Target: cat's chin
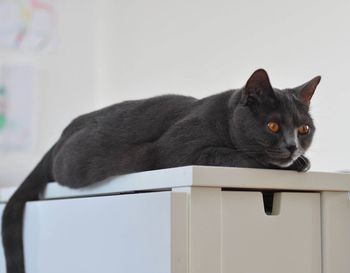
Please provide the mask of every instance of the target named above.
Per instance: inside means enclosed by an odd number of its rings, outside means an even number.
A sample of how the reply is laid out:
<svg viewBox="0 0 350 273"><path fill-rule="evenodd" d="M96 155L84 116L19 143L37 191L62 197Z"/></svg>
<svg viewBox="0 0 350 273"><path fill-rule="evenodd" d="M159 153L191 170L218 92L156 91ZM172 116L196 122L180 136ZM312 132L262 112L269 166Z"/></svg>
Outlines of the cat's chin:
<svg viewBox="0 0 350 273"><path fill-rule="evenodd" d="M299 152L297 152L292 155L286 158L270 158L270 164L271 164L277 167L282 168L287 168L291 166L299 157L302 154Z"/></svg>
<svg viewBox="0 0 350 273"><path fill-rule="evenodd" d="M286 168L292 165L294 161L295 160L291 160L287 162L271 162L272 165L282 168Z"/></svg>
<svg viewBox="0 0 350 273"><path fill-rule="evenodd" d="M291 157L287 159L276 160L276 159L270 161L270 165L271 164L278 167L282 168L286 168L292 165L297 158L297 156L292 156L294 157Z"/></svg>

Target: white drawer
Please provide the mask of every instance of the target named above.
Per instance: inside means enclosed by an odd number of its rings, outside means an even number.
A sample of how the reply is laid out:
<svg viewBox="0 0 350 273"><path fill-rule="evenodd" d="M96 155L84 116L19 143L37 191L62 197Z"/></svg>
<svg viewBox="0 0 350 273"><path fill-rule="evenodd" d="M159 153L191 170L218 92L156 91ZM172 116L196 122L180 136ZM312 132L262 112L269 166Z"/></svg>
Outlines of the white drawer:
<svg viewBox="0 0 350 273"><path fill-rule="evenodd" d="M264 210L262 194L257 192L222 191L222 273L250 273L254 272L265 273L321 273L321 242L320 209L320 193L283 192L275 194L274 210L276 209L275 215L266 215Z"/></svg>
<svg viewBox="0 0 350 273"><path fill-rule="evenodd" d="M25 253L26 273L98 273L132 272L143 273L184 273L187 266L187 253L186 234L182 235L187 225L186 206L185 194L168 192L135 194L73 199L30 202L26 206L25 229Z"/></svg>

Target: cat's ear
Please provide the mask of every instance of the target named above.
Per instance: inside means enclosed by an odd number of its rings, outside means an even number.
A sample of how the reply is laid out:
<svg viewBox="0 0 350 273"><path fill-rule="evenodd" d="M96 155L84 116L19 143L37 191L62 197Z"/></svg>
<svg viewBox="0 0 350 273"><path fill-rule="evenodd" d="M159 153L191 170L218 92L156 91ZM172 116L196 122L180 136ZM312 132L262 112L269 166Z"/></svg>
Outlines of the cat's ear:
<svg viewBox="0 0 350 273"><path fill-rule="evenodd" d="M317 76L308 82L296 88L296 93L300 101L301 101L308 106L310 105L310 102L313 95L321 79L321 76Z"/></svg>
<svg viewBox="0 0 350 273"><path fill-rule="evenodd" d="M270 82L267 72L263 69L258 69L251 75L246 84L243 91L242 98L244 102L248 102L251 100L258 100L264 96L273 94L273 89Z"/></svg>

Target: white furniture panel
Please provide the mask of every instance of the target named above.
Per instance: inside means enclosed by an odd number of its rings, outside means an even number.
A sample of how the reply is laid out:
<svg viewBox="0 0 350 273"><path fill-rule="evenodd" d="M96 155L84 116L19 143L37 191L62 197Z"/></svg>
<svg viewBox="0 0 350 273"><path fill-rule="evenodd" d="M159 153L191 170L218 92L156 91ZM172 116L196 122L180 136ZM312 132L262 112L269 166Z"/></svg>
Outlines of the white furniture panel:
<svg viewBox="0 0 350 273"><path fill-rule="evenodd" d="M323 252L323 273L350 273L350 205L349 194L346 192L325 192L321 194L322 206Z"/></svg>
<svg viewBox="0 0 350 273"><path fill-rule="evenodd" d="M62 198L82 196L93 196L110 194L124 192L147 190L171 189L187 187L206 187L229 188L258 189L290 190L295 191L350 191L350 174L341 174L321 172L314 172L300 173L293 171L243 168L221 167L197 166L186 166L183 167L150 171L130 174L111 178L96 184L80 189L71 189L60 185L56 183L50 183L46 188L42 195L42 199Z"/></svg>
<svg viewBox="0 0 350 273"><path fill-rule="evenodd" d="M265 273L321 273L321 268L320 197L320 193L298 193L284 192L275 195L275 215L265 215L262 194L257 192L223 191L222 196L222 273L250 273L254 272Z"/></svg>
<svg viewBox="0 0 350 273"><path fill-rule="evenodd" d="M206 273L221 272L221 209L220 199L221 193L221 188L192 187L188 189L189 199L189 253L190 257L189 272L192 273Z"/></svg>
<svg viewBox="0 0 350 273"><path fill-rule="evenodd" d="M6 272L5 262L4 257L3 251L2 244L0 244L0 272ZM0 204L0 217L2 218L3 211L5 206L5 204L1 203ZM0 232L1 230L1 224L0 226Z"/></svg>
<svg viewBox="0 0 350 273"><path fill-rule="evenodd" d="M187 258L186 254L187 246L182 238L187 235L183 233L187 218L184 204L186 199L181 198L181 193L161 192L130 195L111 196L88 198L31 202L27 204L25 224L25 253L27 273L94 273L98 272L105 273L125 272L154 273L186 272L187 264ZM176 252L172 253L172 242L176 240ZM171 219L174 213L176 218ZM179 235L176 230L180 230ZM180 206L176 207L179 202Z"/></svg>

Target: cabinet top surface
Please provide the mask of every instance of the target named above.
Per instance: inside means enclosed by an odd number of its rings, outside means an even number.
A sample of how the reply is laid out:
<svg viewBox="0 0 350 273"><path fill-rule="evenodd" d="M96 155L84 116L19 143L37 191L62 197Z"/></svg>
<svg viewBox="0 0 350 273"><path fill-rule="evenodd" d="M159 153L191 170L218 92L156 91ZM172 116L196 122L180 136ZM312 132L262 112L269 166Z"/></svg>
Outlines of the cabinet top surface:
<svg viewBox="0 0 350 273"><path fill-rule="evenodd" d="M111 178L87 187L79 189L72 189L62 186L57 183L50 183L46 188L42 196L43 199L65 198L102 195L108 195L136 191L151 191L162 190L186 187L213 187L239 189L275 190L302 191L343 191L350 192L350 174L315 172L299 173L292 171L240 168L224 167L190 166L136 173Z"/></svg>

